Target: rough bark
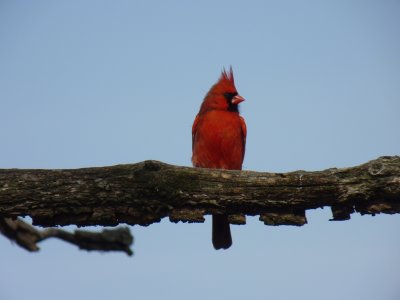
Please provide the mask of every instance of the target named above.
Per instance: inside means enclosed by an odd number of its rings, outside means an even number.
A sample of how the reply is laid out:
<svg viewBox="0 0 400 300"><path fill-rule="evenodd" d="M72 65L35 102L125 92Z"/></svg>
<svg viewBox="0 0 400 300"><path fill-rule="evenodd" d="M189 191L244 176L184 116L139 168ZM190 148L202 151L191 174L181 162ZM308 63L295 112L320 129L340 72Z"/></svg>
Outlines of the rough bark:
<svg viewBox="0 0 400 300"><path fill-rule="evenodd" d="M306 223L305 210L327 206L331 207L333 214L332 220L347 220L354 211L364 214L388 213L392 214L400 212L400 156L379 158L357 167L338 169L334 168L315 172L298 171L286 173L273 173L190 168L174 166L155 161L147 161L135 164L119 165L107 167L59 170L38 170L4 169L0 170L0 218L15 218L19 216L30 216L36 225L49 226L75 224L79 226L92 225L114 226L121 223L147 225L157 222L162 218L169 217L172 222L204 222L204 215L214 213L228 213L232 224L245 224L245 215L260 215L260 220L269 225L302 225Z"/></svg>

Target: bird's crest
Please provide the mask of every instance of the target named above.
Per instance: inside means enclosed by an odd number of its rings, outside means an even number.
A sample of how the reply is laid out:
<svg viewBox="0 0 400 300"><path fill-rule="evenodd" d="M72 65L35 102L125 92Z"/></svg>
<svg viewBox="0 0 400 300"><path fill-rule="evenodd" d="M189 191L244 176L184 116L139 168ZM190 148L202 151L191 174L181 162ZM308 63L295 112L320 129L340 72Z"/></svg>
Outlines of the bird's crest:
<svg viewBox="0 0 400 300"><path fill-rule="evenodd" d="M224 68L221 74L221 79L228 81L233 85L234 85L234 79L232 67L231 65L230 68L228 72Z"/></svg>
<svg viewBox="0 0 400 300"><path fill-rule="evenodd" d="M218 81L215 85L218 89L222 89L228 91L236 91L236 89L234 81L234 77L233 73L232 66L230 66L229 71L225 71L227 70L224 68L221 73L221 76Z"/></svg>

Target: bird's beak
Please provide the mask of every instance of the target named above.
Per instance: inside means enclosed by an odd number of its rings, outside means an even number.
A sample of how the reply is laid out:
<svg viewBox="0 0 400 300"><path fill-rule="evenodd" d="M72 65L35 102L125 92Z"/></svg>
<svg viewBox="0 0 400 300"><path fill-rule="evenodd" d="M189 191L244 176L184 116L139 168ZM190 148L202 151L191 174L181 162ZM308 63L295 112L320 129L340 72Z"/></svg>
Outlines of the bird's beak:
<svg viewBox="0 0 400 300"><path fill-rule="evenodd" d="M235 104L236 105L246 100L242 97L243 96L237 95L233 97L232 100L232 104Z"/></svg>

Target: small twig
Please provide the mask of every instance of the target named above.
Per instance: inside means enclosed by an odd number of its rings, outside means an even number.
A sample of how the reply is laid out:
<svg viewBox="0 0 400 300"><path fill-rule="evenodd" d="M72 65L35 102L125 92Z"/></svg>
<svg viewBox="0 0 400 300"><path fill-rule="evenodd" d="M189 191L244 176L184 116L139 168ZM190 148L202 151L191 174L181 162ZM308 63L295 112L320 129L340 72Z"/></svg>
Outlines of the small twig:
<svg viewBox="0 0 400 300"><path fill-rule="evenodd" d="M94 250L101 251L122 251L131 256L133 253L130 247L133 242L133 238L128 227L120 227L113 229L103 229L102 232L92 232L80 230L76 230L73 234L64 230L55 228L50 228L42 230L39 230L33 226L26 223L20 219L0 218L0 232L11 240L16 242L21 247L31 252L38 251L39 249L37 243L52 237L61 239L77 246L81 249L90 251Z"/></svg>

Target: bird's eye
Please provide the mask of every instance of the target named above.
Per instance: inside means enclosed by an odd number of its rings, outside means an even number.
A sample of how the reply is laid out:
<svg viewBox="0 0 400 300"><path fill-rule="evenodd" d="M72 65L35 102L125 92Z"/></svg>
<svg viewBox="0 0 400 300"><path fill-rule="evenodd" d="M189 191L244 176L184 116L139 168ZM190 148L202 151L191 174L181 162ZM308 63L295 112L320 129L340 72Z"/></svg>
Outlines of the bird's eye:
<svg viewBox="0 0 400 300"><path fill-rule="evenodd" d="M231 102L233 98L234 97L239 94L237 93L224 93L224 96L228 102Z"/></svg>

